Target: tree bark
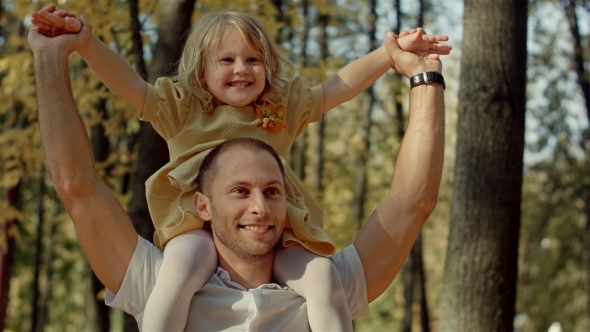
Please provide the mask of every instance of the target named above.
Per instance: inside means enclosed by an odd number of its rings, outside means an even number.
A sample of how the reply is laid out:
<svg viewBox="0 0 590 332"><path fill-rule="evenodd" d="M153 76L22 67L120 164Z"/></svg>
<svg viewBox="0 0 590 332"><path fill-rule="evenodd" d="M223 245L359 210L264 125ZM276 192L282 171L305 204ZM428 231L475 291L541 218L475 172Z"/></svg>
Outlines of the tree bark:
<svg viewBox="0 0 590 332"><path fill-rule="evenodd" d="M307 140L309 136L308 132L304 131L294 142L290 155L291 158L290 165L298 178L303 182L305 178L305 170L306 158L305 153L307 149ZM302 15L306 23L302 27L303 31L302 32L301 43L302 45L299 60L302 66L308 66L307 45L309 34L309 0L303 0L301 6L303 11ZM279 21L284 21L285 19L282 8L283 4L283 0L273 0L273 3L279 12L277 19ZM281 43L280 36L277 36L277 43ZM289 37L293 37L293 33L289 32ZM292 26L286 22L285 22L285 26Z"/></svg>
<svg viewBox="0 0 590 332"><path fill-rule="evenodd" d="M105 287L92 270L91 282L93 298L88 299L94 301L95 314L92 315L97 319L92 320L97 326L93 327L94 331L108 332L110 328L110 321L109 308L104 302L104 300L98 298L97 296ZM107 160L110 153L110 143L108 138L105 134L105 129L101 121L101 123L96 124L90 128L90 142L94 160L99 163ZM108 117L105 99L101 99L95 106L96 110L103 114L103 121L109 118Z"/></svg>
<svg viewBox="0 0 590 332"><path fill-rule="evenodd" d="M38 185L37 206L38 223L37 225L34 262L33 284L33 288L31 324L31 331L35 332L39 332L43 331L45 320L44 315L45 311L43 307L45 301L41 301L42 293L39 282L41 271L43 249L44 223L44 208L43 201L46 189L45 184L45 169L43 168L40 176Z"/></svg>
<svg viewBox="0 0 590 332"><path fill-rule="evenodd" d="M128 208L128 212L133 224L140 236L152 241L154 229L148 209L145 193L145 181L156 171L168 162L169 158L166 142L161 138L149 123L141 122L138 138L139 145L138 156L138 162L133 190L133 195ZM155 48L153 62L148 72L148 82L153 83L160 77L172 74L176 68L171 65L177 63L185 42L184 35L190 28L191 19L196 0L162 0L160 5L161 11L158 33L159 37ZM133 317L125 314L125 331L137 331L137 325Z"/></svg>
<svg viewBox="0 0 590 332"><path fill-rule="evenodd" d="M375 102L374 90L372 85L366 90L367 102L367 110L361 126L361 133L363 140L363 145L361 149L357 163L355 188L354 189L354 197L353 216L356 220L357 224L357 228L359 231L364 222L364 204L366 200L367 186L367 167L370 154L371 145L370 138L370 133L372 125L372 112ZM377 17L376 8L376 0L371 0L369 3L370 8L369 23L369 51L376 50L376 21Z"/></svg>
<svg viewBox="0 0 590 332"><path fill-rule="evenodd" d="M322 121L316 124L312 127L315 132L314 135L315 139L312 143L312 178L311 185L320 196L324 188L322 183L324 162L324 135L327 122L326 117L322 117ZM329 18L328 14L319 14L318 18L320 51L320 61L325 63L328 57L328 38L326 29L327 29Z"/></svg>
<svg viewBox="0 0 590 332"><path fill-rule="evenodd" d="M577 76L578 83L581 89L585 102L587 118L590 122L590 74L586 69L584 62L584 50L582 46L581 37L576 10L576 4L574 0L562 0L562 4L564 8L573 40L574 55L573 60ZM586 222L584 241L584 245L586 252L590 252L590 184L583 189L583 195L585 204ZM587 254L585 259L586 271L586 284L590 294L590 259ZM590 157L590 128L585 137L586 144L584 146L585 148L586 158ZM590 313L590 295L587 298L587 309Z"/></svg>
<svg viewBox="0 0 590 332"><path fill-rule="evenodd" d="M6 236L6 250L0 250L1 257L0 264L0 330L4 330L5 326L6 312L8 305L10 284L11 270L14 261L15 245L15 237L10 235L12 227L17 227L18 220L14 220L8 221L3 225L3 232ZM23 205L21 189L22 191L22 180L14 187L6 191L6 196L7 200L11 206L21 211Z"/></svg>
<svg viewBox="0 0 590 332"><path fill-rule="evenodd" d="M524 138L526 67L527 0L465 0L464 37L461 64L461 85L459 94L457 148L449 236L441 299L440 331L512 331L515 308L517 264L520 217Z"/></svg>

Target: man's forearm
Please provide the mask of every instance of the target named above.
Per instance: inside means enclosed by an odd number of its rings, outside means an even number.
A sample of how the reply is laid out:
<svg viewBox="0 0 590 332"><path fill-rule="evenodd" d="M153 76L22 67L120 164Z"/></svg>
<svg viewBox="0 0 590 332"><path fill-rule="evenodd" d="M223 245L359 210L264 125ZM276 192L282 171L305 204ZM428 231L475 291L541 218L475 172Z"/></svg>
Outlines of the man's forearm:
<svg viewBox="0 0 590 332"><path fill-rule="evenodd" d="M72 187L71 181L84 181L94 176L94 166L90 146L88 141L85 127L75 106L70 86L67 61L67 55L51 50L35 53L35 66L40 128L42 141L48 166L57 187Z"/></svg>
<svg viewBox="0 0 590 332"><path fill-rule="evenodd" d="M368 300L372 301L382 293L391 283L401 267L421 227L435 207L441 178L444 150L444 103L442 86L434 84L417 86L411 92L409 121L396 164L389 197L377 207L361 231L354 243L363 263L367 284Z"/></svg>
<svg viewBox="0 0 590 332"><path fill-rule="evenodd" d="M54 181L55 187L74 224L83 249L92 268L103 284L112 291L118 291L137 243L137 235L125 211L113 193L96 179L90 144L85 126L74 103L69 81L66 55L54 49L35 52L35 65L41 136L48 167Z"/></svg>

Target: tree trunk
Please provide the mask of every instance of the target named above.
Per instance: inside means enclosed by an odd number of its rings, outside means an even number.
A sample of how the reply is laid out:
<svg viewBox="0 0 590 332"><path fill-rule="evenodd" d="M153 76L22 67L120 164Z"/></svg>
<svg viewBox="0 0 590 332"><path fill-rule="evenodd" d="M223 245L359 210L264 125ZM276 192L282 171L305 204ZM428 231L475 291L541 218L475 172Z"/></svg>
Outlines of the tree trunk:
<svg viewBox="0 0 590 332"><path fill-rule="evenodd" d="M17 226L18 220L7 221L2 227L4 228L3 232L6 237L6 248L0 248L1 259L0 262L0 330L3 331L5 327L6 312L8 305L10 284L11 270L14 261L15 245L15 239L12 233L12 229ZM9 204L14 208L21 211L23 205L21 189L22 189L22 181L6 192L6 197Z"/></svg>
<svg viewBox="0 0 590 332"><path fill-rule="evenodd" d="M417 298L414 300L418 302L420 309L420 324L422 332L430 332L430 318L426 293L426 284L425 286L426 279L423 260L422 241L422 233L419 233L411 250L411 254L413 261L413 279L416 284Z"/></svg>
<svg viewBox="0 0 590 332"><path fill-rule="evenodd" d="M314 131L314 135L315 139L312 143L312 179L311 184L317 194L321 194L324 188L322 183L324 162L324 134L327 123L326 117L323 117L321 122L315 124L312 128ZM318 18L320 51L320 62L325 63L328 57L328 38L326 29L328 25L329 17L327 14L320 14Z"/></svg>
<svg viewBox="0 0 590 332"><path fill-rule="evenodd" d="M101 297L100 300L97 296L105 287L100 281L94 272L92 271L91 281L93 297L90 299L94 301L95 312L92 316L96 318L92 322L98 325L92 328L96 331L108 332L110 328L110 323L109 308ZM99 163L107 160L110 153L110 145L108 137L105 134L105 129L102 122L91 127L90 132L90 142L94 160ZM103 114L103 121L109 118L108 117L105 99L101 99L95 106L96 110Z"/></svg>
<svg viewBox="0 0 590 332"><path fill-rule="evenodd" d="M353 216L357 223L357 228L359 231L364 222L364 204L366 200L367 184L367 167L370 154L371 145L370 138L370 133L372 125L372 111L375 101L373 85L366 90L367 100L367 109L365 117L361 126L361 133L363 140L363 145L360 152L356 170L356 181L354 191L354 197ZM369 6L370 6L369 27L369 43L370 47L369 51L376 50L376 21L377 17L376 8L376 0L371 0Z"/></svg>
<svg viewBox="0 0 590 332"><path fill-rule="evenodd" d="M167 143L161 138L149 123L142 122L138 138L139 143L138 162L133 193L128 209L128 213L137 232L146 239L152 240L154 229L148 209L145 193L145 181L156 171L169 161ZM172 74L176 68L170 65L177 63L185 41L184 36L190 27L192 14L196 0L162 0L160 5L161 11L158 33L159 37L155 48L153 62L148 73L148 82L154 83L158 77ZM125 314L125 331L137 331L137 325L133 317Z"/></svg>
<svg viewBox="0 0 590 332"><path fill-rule="evenodd" d="M588 121L590 121L590 73L585 69L584 58L584 50L582 46L580 32L576 10L576 5L574 0L562 0L562 2L568 22L573 40L574 54L573 59L579 85L581 89L585 102ZM584 241L586 252L590 252L590 185L587 185L583 192L586 216L586 223ZM590 259L587 254L585 257L586 273L586 284L590 293ZM586 158L590 157L590 133L587 133L585 137L586 142L585 147ZM590 313L590 295L587 298L587 309Z"/></svg>
<svg viewBox="0 0 590 332"><path fill-rule="evenodd" d="M524 137L526 66L527 0L465 0L464 37L461 64L461 85L459 94L457 148L449 236L441 299L440 331L512 331L515 308L517 264L520 217Z"/></svg>
<svg viewBox="0 0 590 332"><path fill-rule="evenodd" d="M45 318L43 314L46 311L42 307L45 301L41 301L42 296L40 286L39 278L40 278L43 252L44 220L44 208L43 201L46 189L45 184L45 168L42 169L38 185L37 203L38 221L36 235L37 236L35 246L33 282L32 313L31 317L32 321L31 326L31 331L36 332L40 332L44 330Z"/></svg>
<svg viewBox="0 0 590 332"><path fill-rule="evenodd" d="M294 142L290 155L291 160L290 164L296 176L303 182L305 178L305 170L306 158L305 153L307 149L307 140L309 136L308 132L304 131ZM299 56L299 60L302 66L308 66L307 53L307 43L309 35L309 19L308 15L309 5L309 0L303 0L301 4L303 12L303 17L306 23L302 26L301 52ZM280 22L285 20L282 8L283 4L283 0L272 0L279 13L277 20ZM281 44L280 36L277 36L276 43ZM286 22L285 22L285 26L292 26ZM293 33L289 33L289 37L293 37Z"/></svg>

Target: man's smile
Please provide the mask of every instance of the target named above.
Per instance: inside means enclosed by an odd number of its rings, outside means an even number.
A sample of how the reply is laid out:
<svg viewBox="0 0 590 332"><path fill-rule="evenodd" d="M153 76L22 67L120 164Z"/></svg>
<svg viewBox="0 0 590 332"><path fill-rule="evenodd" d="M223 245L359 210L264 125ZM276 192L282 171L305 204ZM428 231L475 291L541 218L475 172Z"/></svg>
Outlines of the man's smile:
<svg viewBox="0 0 590 332"><path fill-rule="evenodd" d="M249 231L251 231L268 230L274 228L274 226L266 225L241 225L238 227Z"/></svg>

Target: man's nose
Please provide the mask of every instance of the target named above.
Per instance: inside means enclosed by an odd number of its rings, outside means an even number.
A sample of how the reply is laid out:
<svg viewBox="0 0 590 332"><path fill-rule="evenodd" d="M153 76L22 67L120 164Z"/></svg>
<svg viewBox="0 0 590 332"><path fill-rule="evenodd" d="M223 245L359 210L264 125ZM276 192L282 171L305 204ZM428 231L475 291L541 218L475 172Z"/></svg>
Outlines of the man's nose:
<svg viewBox="0 0 590 332"><path fill-rule="evenodd" d="M250 209L252 214L262 216L260 217L264 216L269 213L269 208L264 195L262 192L261 192L256 191L251 193L250 200L251 200L250 205Z"/></svg>

